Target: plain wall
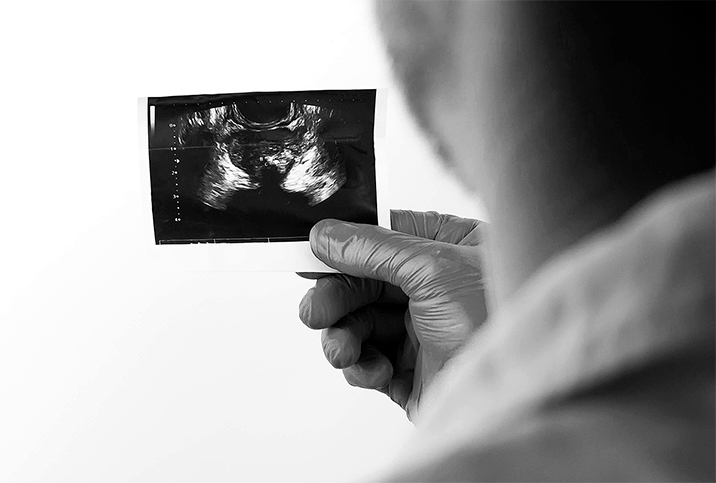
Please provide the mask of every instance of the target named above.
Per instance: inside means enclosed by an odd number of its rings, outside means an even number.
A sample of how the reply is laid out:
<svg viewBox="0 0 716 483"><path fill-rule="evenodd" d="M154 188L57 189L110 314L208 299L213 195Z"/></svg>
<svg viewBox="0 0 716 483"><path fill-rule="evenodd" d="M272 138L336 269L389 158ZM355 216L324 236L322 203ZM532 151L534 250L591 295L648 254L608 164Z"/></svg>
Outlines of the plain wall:
<svg viewBox="0 0 716 483"><path fill-rule="evenodd" d="M368 2L172 2L16 2L3 8L0 32L3 77L1 229L0 354L0 481L343 481L357 478L389 460L412 430L402 410L381 394L350 387L323 358L319 333L305 328L297 318L297 303L312 284L291 273L190 272L159 267L147 257L137 149L137 97L232 92L253 89L389 88L386 147L392 206L485 218L480 208L442 168L420 136L388 71Z"/></svg>

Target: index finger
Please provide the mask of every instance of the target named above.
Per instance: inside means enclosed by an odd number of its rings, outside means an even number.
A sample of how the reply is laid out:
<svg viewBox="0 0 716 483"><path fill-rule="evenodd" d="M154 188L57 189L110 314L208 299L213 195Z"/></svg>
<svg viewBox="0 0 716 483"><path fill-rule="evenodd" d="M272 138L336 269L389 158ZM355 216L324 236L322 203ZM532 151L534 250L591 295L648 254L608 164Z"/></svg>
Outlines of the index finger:
<svg viewBox="0 0 716 483"><path fill-rule="evenodd" d="M310 234L311 249L318 258L329 266L349 275L383 281L400 287L409 298L419 299L421 291L431 290L430 280L438 267L442 272L459 270L459 263L451 257L440 257L440 251L453 248L446 243L438 242L385 229L377 226L356 224L329 219L321 221L314 226ZM435 266L436 260L440 260L440 267Z"/></svg>

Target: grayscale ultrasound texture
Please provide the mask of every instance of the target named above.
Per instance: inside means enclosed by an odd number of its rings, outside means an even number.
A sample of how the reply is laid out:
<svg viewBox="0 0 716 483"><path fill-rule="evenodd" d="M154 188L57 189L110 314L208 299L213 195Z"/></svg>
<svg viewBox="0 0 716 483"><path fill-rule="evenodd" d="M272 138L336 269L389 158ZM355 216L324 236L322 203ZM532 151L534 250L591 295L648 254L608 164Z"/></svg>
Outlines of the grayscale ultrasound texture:
<svg viewBox="0 0 716 483"><path fill-rule="evenodd" d="M342 161L328 154L319 135L321 127L331 118L334 111L328 108L291 102L281 117L258 120L247 119L236 103L215 107L183 116L180 120L181 126L179 142L184 145L185 138L198 131L211 134L214 138L212 155L201 181L199 197L208 206L218 209L226 209L229 200L236 191L258 189L261 185L264 174L271 170L280 178L280 186L285 192L306 194L312 207L332 196L346 181L345 165Z"/></svg>
<svg viewBox="0 0 716 483"><path fill-rule="evenodd" d="M158 244L183 243L238 243L307 241L312 226L324 218L336 218L358 223L377 224L377 201L374 138L376 90L270 92L182 96L147 99L150 115L149 158L155 239Z"/></svg>

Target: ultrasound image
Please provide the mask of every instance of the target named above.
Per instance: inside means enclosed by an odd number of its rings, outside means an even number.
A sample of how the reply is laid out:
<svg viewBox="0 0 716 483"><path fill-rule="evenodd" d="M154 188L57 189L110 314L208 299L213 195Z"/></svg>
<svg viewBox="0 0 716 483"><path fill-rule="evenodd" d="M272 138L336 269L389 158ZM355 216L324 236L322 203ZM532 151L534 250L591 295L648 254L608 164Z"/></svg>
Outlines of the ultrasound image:
<svg viewBox="0 0 716 483"><path fill-rule="evenodd" d="M375 107L375 90L259 93L149 98L149 155L155 235L156 244L190 243L305 241L313 224L324 218L337 218L360 223L377 224L373 131Z"/></svg>
<svg viewBox="0 0 716 483"><path fill-rule="evenodd" d="M330 118L333 113L331 109L289 102L287 108L281 108L277 117L262 122L247 119L235 103L182 116L179 143L180 147L193 137L209 134L212 138L214 152L202 181L200 197L207 205L219 209L226 209L228 200L237 190L256 189L260 187L267 171L273 171L280 180L280 187L286 191L306 194L310 205L316 205L333 195L345 182L345 169L343 160L336 156L329 156L319 136L320 129Z"/></svg>

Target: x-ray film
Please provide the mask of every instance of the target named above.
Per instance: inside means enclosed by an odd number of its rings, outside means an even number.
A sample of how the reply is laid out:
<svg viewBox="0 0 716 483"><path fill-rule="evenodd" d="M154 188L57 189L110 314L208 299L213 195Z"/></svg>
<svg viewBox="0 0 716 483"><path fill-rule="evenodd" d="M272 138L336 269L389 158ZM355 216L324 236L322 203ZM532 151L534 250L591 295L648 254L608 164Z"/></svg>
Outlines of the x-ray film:
<svg viewBox="0 0 716 483"><path fill-rule="evenodd" d="M386 183L378 180L383 174L376 160L376 137L382 137L385 91L372 89L281 92L258 92L234 94L152 97L140 99L140 115L146 135L143 172L148 189L155 253L175 257L194 257L199 253L233 270L283 270L302 271L327 269L310 252L308 238L311 227L321 219L334 218L352 222L388 226L389 216L385 203L378 198Z"/></svg>

